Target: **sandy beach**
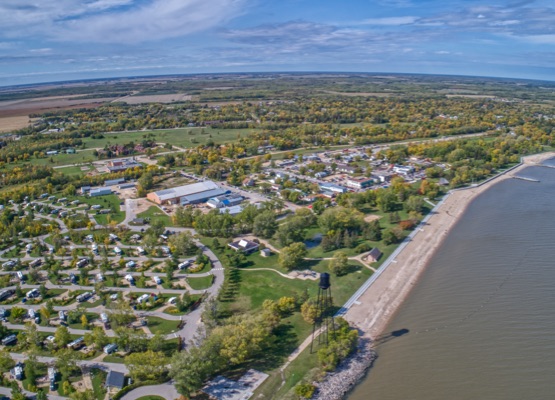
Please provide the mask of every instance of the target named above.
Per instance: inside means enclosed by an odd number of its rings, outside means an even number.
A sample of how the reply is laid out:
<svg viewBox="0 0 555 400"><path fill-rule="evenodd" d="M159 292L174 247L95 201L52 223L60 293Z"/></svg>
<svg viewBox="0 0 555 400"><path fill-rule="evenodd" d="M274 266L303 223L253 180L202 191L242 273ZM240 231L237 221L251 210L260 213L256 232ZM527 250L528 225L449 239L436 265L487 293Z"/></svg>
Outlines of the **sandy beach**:
<svg viewBox="0 0 555 400"><path fill-rule="evenodd" d="M463 214L468 206L474 198L500 181L518 176L520 171L526 167L535 165L549 158L555 157L555 153L543 153L522 158L521 164L477 186L451 191L435 209L428 219L426 224L419 226L416 233L394 259L388 259L380 268L383 272L348 310L344 316L350 323L358 328L369 338L375 338L384 333L386 325L397 309L404 301L446 236Z"/></svg>

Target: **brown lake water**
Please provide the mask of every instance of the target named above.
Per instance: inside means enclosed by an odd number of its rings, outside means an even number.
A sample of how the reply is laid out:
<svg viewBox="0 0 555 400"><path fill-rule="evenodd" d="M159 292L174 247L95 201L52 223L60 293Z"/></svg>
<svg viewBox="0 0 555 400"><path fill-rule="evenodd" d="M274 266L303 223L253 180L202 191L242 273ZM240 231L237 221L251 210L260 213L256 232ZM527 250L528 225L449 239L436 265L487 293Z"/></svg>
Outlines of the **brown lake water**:
<svg viewBox="0 0 555 400"><path fill-rule="evenodd" d="M377 345L378 358L368 375L349 396L349 400L406 400L458 400L479 399L496 400L519 399L555 399L555 168L529 167L518 175L539 179L540 183L510 179L500 182L474 200L431 261L422 278L390 322L386 332L407 329L408 333Z"/></svg>

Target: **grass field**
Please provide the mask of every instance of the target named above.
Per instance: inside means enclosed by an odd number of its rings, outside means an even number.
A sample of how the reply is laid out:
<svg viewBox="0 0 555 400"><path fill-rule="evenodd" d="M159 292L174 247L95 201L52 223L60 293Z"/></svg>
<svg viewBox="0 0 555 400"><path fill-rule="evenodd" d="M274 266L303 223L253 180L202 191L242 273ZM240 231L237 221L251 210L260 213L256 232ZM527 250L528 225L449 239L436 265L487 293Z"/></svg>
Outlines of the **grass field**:
<svg viewBox="0 0 555 400"><path fill-rule="evenodd" d="M210 276L192 278L192 277L187 278L187 281L193 290L200 290L209 288L212 284L213 280L213 275L208 275Z"/></svg>
<svg viewBox="0 0 555 400"><path fill-rule="evenodd" d="M172 222L171 218L156 206L151 206L145 211L141 213L137 214L137 217L142 218L149 218L151 223L157 221L162 221L165 227L169 227L167 226L172 226Z"/></svg>
<svg viewBox="0 0 555 400"><path fill-rule="evenodd" d="M254 129L223 129L201 128L183 128L181 129L158 130L152 131L124 132L114 133L105 133L103 138L98 139L84 138L83 142L86 148L102 148L108 145L128 143L132 141L137 143L143 140L146 135L154 135L153 139L158 143L169 143L180 148L195 147L205 143L212 139L216 144L227 143L237 140L238 136L243 137L247 136L251 133L257 131Z"/></svg>
<svg viewBox="0 0 555 400"><path fill-rule="evenodd" d="M43 165L52 167L57 166L84 163L91 162L99 159L93 155L93 151L91 150L89 151L80 151L73 154L59 154L42 158L30 158L28 162L33 165Z"/></svg>
<svg viewBox="0 0 555 400"><path fill-rule="evenodd" d="M106 394L106 390L104 384L106 380L107 374L106 372L97 368L91 369L91 377L93 388L94 394L97 400L103 400Z"/></svg>
<svg viewBox="0 0 555 400"><path fill-rule="evenodd" d="M160 318L156 317L152 317L148 316L150 317L146 317L148 323L147 325L150 331L155 334L168 334L176 331L179 323L180 322L176 321L167 320Z"/></svg>

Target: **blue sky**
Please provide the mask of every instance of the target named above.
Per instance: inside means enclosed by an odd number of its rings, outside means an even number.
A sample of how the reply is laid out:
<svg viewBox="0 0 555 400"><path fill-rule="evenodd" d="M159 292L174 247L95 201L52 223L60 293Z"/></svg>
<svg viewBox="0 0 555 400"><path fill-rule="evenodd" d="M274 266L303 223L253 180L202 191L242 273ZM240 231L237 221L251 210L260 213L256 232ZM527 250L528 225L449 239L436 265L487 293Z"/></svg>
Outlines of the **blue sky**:
<svg viewBox="0 0 555 400"><path fill-rule="evenodd" d="M89 78L185 73L279 71L333 71L453 74L555 80L555 1L433 0L100 0L0 0L0 85L6 85Z"/></svg>

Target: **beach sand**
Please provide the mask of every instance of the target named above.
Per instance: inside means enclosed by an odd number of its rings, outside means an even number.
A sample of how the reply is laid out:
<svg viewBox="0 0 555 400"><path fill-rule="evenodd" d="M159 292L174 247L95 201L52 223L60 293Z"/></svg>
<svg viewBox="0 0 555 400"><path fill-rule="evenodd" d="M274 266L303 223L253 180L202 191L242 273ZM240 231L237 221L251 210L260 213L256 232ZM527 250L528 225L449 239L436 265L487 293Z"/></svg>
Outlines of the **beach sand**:
<svg viewBox="0 0 555 400"><path fill-rule="evenodd" d="M382 266L383 272L349 309L344 316L347 321L362 331L364 336L374 338L383 333L388 322L405 299L448 233L456 223L474 198L495 184L503 180L512 178L525 168L539 163L546 159L555 157L555 153L543 153L541 154L524 157L520 165L477 186L451 191L440 205L436 207L425 225L417 227L418 231L412 239L393 260L388 260Z"/></svg>

